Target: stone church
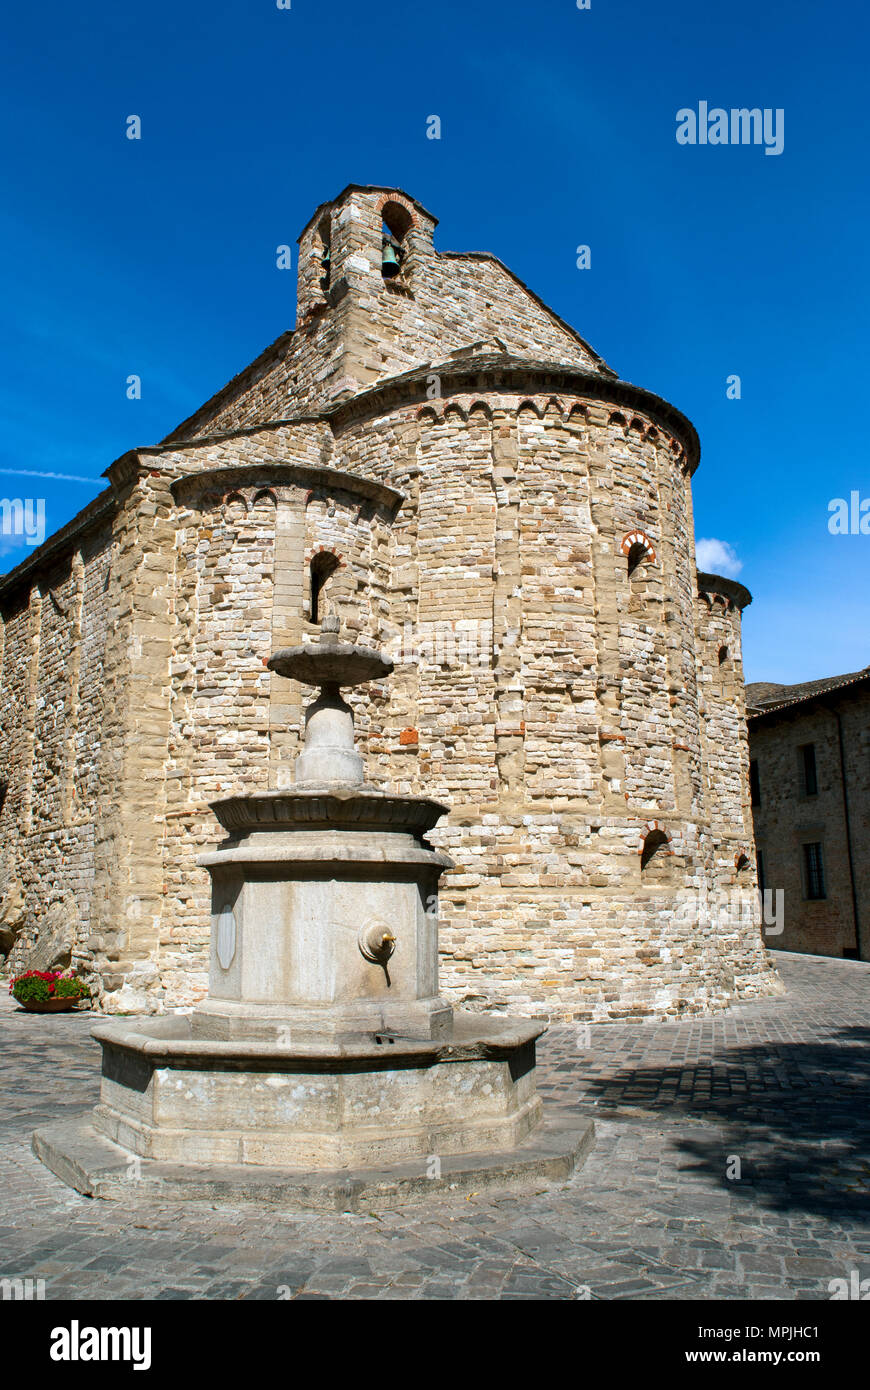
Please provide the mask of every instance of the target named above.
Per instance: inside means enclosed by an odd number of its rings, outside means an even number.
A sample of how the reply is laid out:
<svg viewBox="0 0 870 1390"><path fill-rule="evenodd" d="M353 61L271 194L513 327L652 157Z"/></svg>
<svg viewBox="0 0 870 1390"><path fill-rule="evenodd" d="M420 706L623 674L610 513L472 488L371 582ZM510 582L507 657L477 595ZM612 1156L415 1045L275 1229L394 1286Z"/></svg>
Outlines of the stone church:
<svg viewBox="0 0 870 1390"><path fill-rule="evenodd" d="M325 612L338 614L345 634L384 649L397 663L391 682L354 695L358 742L376 786L443 799L451 813L430 838L457 861L441 892L442 987L466 1007L590 1021L703 1012L779 987L761 936L751 818L740 618L751 597L739 583L695 570L691 483L700 448L693 425L663 398L626 382L493 254L436 251L434 216L399 189L353 185L315 211L299 237L297 323L159 444L130 450L106 469L107 488L0 582L0 944L8 970L65 959L86 976L106 1012L189 1006L205 994L209 930L208 874L195 861L222 836L208 803L230 793L279 786L298 744L305 691L265 669L272 650L313 638Z"/></svg>

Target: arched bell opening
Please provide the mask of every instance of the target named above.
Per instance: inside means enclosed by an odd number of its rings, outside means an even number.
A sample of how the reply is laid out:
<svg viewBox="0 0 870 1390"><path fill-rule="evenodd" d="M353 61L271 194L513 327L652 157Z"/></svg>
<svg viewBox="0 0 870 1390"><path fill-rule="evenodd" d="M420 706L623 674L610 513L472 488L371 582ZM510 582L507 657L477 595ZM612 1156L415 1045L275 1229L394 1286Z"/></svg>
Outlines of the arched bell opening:
<svg viewBox="0 0 870 1390"><path fill-rule="evenodd" d="M398 202L387 202L382 211L382 275L385 280L395 279L401 275L406 253L404 239L412 223L411 213Z"/></svg>
<svg viewBox="0 0 870 1390"><path fill-rule="evenodd" d="M324 216L318 227L318 234L321 250L321 269L320 288L322 292L326 293L330 287L331 279L331 227L329 218Z"/></svg>

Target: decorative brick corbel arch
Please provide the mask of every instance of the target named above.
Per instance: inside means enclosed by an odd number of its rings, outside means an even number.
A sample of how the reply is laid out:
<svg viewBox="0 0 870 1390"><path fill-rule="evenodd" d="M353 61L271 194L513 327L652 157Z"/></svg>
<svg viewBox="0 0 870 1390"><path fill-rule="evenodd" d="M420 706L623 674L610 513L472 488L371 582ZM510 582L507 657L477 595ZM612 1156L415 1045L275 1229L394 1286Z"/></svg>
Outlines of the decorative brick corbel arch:
<svg viewBox="0 0 870 1390"><path fill-rule="evenodd" d="M714 607L717 603L721 605L725 613L733 611L735 607L734 601L731 597L715 591L705 590L701 596L707 604L708 610L712 613Z"/></svg>
<svg viewBox="0 0 870 1390"><path fill-rule="evenodd" d="M241 491L234 489L225 494L222 499L222 503L224 507L228 507L235 502L241 503L246 513L249 511L249 505L247 500Z"/></svg>
<svg viewBox="0 0 870 1390"><path fill-rule="evenodd" d="M269 487L258 489L253 497L251 504L252 508L263 502L271 502L277 509L277 504L278 500L275 491Z"/></svg>

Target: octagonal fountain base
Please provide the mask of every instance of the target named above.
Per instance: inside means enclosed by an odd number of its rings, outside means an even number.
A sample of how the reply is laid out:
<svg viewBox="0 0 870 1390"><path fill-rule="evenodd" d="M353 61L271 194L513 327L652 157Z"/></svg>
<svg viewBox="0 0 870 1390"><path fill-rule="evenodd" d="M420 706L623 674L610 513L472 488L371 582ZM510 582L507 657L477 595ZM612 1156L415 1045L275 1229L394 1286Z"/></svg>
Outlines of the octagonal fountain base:
<svg viewBox="0 0 870 1390"><path fill-rule="evenodd" d="M386 1034L295 1043L291 1048L264 1042L219 1041L196 1036L196 1018L181 1016L100 1025L93 1031L104 1049L101 1102L89 1116L48 1126L34 1134L33 1151L58 1176L85 1194L126 1200L135 1194L261 1202L293 1209L355 1210L359 1203L383 1199L396 1203L446 1191L514 1186L569 1177L593 1139L591 1121L550 1117L541 1122L541 1103L534 1090L535 1041L543 1026L524 1020L494 1019L456 1012L450 1038L416 1039Z"/></svg>

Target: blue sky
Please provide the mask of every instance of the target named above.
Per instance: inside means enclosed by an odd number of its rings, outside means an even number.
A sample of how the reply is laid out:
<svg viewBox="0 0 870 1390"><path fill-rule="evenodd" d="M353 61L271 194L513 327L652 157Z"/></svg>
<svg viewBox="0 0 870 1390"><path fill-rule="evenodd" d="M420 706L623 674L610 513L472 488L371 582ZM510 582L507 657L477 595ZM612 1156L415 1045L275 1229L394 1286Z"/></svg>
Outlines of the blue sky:
<svg viewBox="0 0 870 1390"><path fill-rule="evenodd" d="M160 439L293 322L295 276L275 266L275 247L294 240L316 205L351 181L402 186L439 216L438 249L494 251L627 378L663 394L691 418L702 436L702 461L695 479L696 535L728 546L755 601L744 622L746 678L798 681L870 664L866 589L870 536L829 534L828 503L834 497L870 497L867 427L868 225L866 59L870 25L863 3L793 3L597 0L581 11L574 0L401 6L298 0L283 11L271 0L73 5L50 1L8 13L1 101L5 139L0 235L3 274L0 497L45 497L49 532L65 522L98 492L89 483L20 476L13 469L94 479L124 450ZM699 104L784 110L784 150L769 157L759 145L677 145L676 112ZM28 547L0 535L0 571L20 562ZM132 372L142 377L142 400L127 400L124 382ZM129 114L142 118L142 140L124 138ZM442 140L426 139L426 117L441 116ZM591 270L575 267L579 244L592 247ZM741 400L726 400L727 377L741 378Z"/></svg>

